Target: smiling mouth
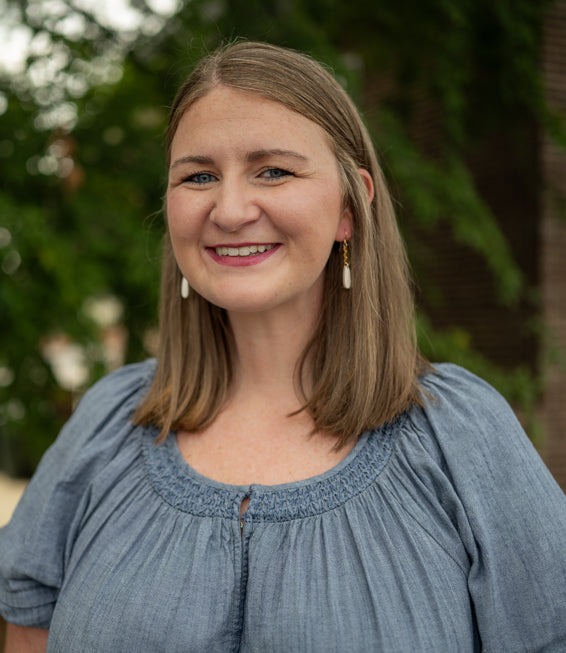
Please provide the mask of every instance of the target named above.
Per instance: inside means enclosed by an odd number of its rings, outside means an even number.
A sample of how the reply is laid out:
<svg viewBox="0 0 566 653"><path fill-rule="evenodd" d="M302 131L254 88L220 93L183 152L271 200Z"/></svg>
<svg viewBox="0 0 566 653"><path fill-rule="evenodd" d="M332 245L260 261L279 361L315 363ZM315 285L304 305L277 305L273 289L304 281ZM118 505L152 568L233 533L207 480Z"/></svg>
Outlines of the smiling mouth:
<svg viewBox="0 0 566 653"><path fill-rule="evenodd" d="M218 256L241 257L248 257L257 255L273 249L276 245L274 244L269 244L265 245L252 245L240 247L215 247L214 250Z"/></svg>

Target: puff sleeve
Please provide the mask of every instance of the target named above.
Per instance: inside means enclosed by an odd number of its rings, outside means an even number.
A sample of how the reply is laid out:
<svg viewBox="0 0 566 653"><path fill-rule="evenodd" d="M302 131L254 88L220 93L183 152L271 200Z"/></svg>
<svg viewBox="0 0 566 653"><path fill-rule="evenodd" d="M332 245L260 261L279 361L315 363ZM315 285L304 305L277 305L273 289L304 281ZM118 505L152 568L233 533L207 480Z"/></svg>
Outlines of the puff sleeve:
<svg viewBox="0 0 566 653"><path fill-rule="evenodd" d="M439 449L440 463L453 489L452 498L446 493L440 500L453 505L450 510L470 559L468 586L483 652L520 651L566 652L566 498L535 450L505 400L484 381L456 366L440 365L438 375L432 375L427 383L431 393L442 398L427 403L424 412Z"/></svg>
<svg viewBox="0 0 566 653"><path fill-rule="evenodd" d="M102 380L87 392L55 442L45 454L19 503L9 524L0 530L0 612L7 621L21 626L48 627L65 573L65 566L73 545L73 540L89 502L90 482L120 451L133 427L128 418L140 399L140 392L145 386L153 368L152 362L125 367Z"/></svg>

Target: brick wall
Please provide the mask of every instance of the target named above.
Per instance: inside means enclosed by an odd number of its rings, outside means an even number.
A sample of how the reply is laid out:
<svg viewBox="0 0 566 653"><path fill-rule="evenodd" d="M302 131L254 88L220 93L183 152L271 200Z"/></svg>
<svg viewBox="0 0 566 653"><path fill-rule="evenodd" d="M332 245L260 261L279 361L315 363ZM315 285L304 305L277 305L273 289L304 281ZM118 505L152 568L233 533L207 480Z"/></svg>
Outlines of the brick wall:
<svg viewBox="0 0 566 653"><path fill-rule="evenodd" d="M542 139L540 156L544 187L541 198L541 219L539 223L540 268L540 284L545 321L550 328L551 346L560 348L563 360L566 360L566 152L560 150L546 139ZM543 453L545 461L562 487L566 491L566 370L555 365L550 371L548 383L541 407L541 415L547 435ZM548 100L552 107L566 116L566 0L557 0L549 11L545 25L545 41L542 62Z"/></svg>
<svg viewBox="0 0 566 653"><path fill-rule="evenodd" d="M462 326L470 333L474 347L502 366L511 369L521 363L527 363L535 370L547 365L549 351L559 351L564 366L550 366L539 414L546 438L539 448L547 465L561 486L566 492L566 153L540 134L539 127L525 119L522 125L522 137L517 148L515 125L508 134L504 127L469 154L468 162L481 196L491 209L510 244L514 256L529 286L540 289L540 309L526 303L514 308L504 308L497 299L492 277L483 260L468 249L460 246L444 231L419 234L419 242L434 255L434 264L428 272L429 278L419 279L422 289L420 301L436 327ZM544 44L541 63L548 99L552 107L566 117L566 0L556 0L546 17L544 28ZM413 128L413 137L426 152L434 154L440 118L430 98L419 98L419 110ZM528 327L540 312L549 335L541 341ZM444 299L427 298L426 282L442 289Z"/></svg>

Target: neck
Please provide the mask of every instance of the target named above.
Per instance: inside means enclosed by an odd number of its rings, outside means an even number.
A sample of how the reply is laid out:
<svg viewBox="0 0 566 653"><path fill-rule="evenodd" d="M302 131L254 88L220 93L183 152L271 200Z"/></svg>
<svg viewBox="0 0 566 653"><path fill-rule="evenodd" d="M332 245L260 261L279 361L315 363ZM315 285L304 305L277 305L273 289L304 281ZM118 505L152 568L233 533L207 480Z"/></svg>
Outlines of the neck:
<svg viewBox="0 0 566 653"><path fill-rule="evenodd" d="M286 405L286 409L291 411L299 408L302 402L297 393L298 382L297 363L314 332L318 315L314 311L295 312L287 312L283 309L278 311L261 314L233 313L229 315L236 345L234 365L233 396L254 398ZM308 383L308 366L304 380Z"/></svg>

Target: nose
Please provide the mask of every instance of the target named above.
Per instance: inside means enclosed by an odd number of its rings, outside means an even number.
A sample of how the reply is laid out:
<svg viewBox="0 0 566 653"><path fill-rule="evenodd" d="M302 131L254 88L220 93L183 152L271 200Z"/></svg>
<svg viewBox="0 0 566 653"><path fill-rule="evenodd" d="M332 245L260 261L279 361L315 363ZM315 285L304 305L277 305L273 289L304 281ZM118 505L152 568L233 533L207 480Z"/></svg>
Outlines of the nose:
<svg viewBox="0 0 566 653"><path fill-rule="evenodd" d="M254 189L250 188L244 181L224 178L219 185L213 206L209 215L211 221L223 231L228 232L234 232L239 230L243 227L258 220L261 214L261 209L257 203L254 193Z"/></svg>

